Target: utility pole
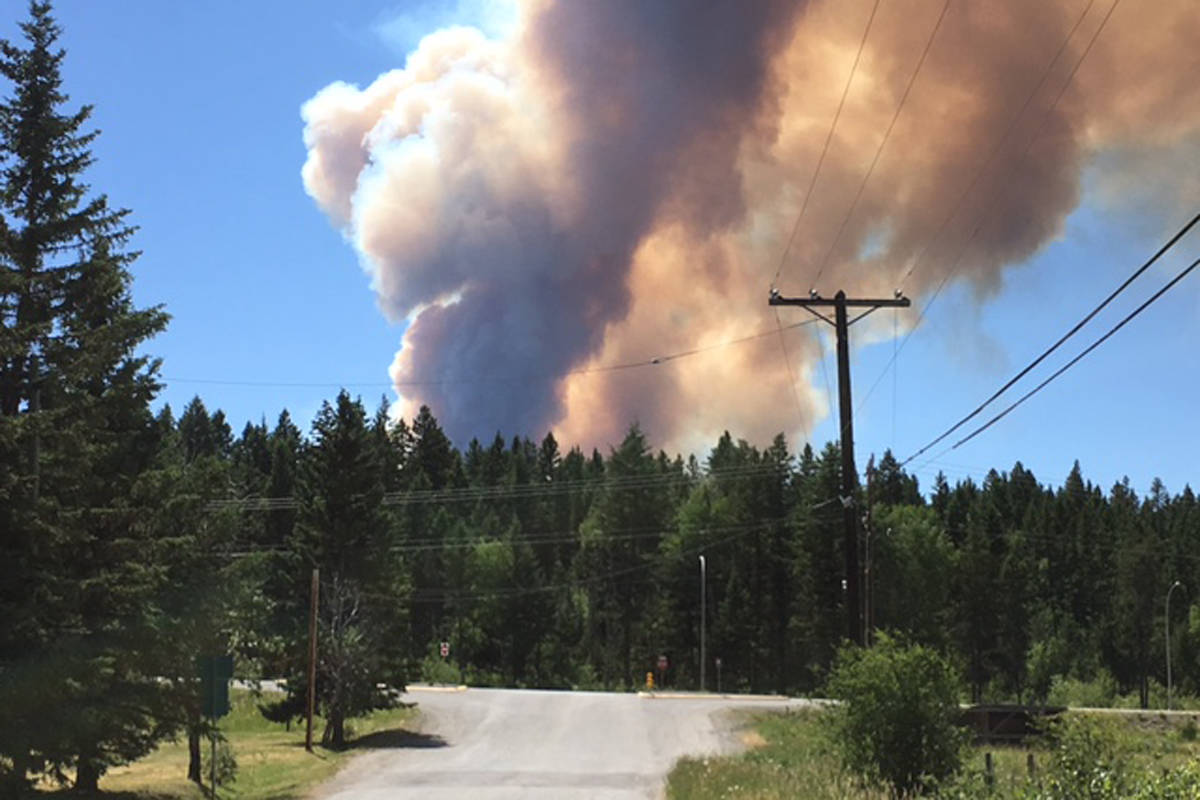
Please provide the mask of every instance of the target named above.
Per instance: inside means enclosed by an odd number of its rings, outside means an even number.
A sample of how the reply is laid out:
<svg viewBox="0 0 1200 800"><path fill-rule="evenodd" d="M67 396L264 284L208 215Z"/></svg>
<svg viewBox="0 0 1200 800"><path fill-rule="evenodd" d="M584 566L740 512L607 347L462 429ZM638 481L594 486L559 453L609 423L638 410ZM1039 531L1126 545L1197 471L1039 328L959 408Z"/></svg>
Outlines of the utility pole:
<svg viewBox="0 0 1200 800"><path fill-rule="evenodd" d="M1167 711L1171 710L1172 702L1172 678L1170 656L1171 649L1170 642L1170 605L1171 593L1177 588L1184 588L1180 581L1176 580L1168 590L1166 597L1165 621L1166 665L1167 691Z"/></svg>
<svg viewBox="0 0 1200 800"><path fill-rule="evenodd" d="M705 645L706 611L706 561L704 555L699 555L700 581L700 692L705 691L705 676L706 660Z"/></svg>
<svg viewBox="0 0 1200 800"><path fill-rule="evenodd" d="M782 296L772 287L769 297L769 306L799 306L835 328L837 340L841 473L842 489L840 498L843 508L843 543L845 562L847 625L848 639L861 645L864 643L860 594L858 516L855 506L857 475L854 459L848 330L849 326L881 307L908 307L912 303L897 290L894 297L889 299L847 298L844 291L840 291L831 299L823 298L814 289L808 298L791 298ZM866 308L852 319L848 319L847 308ZM816 309L822 308L834 308L833 321Z"/></svg>
<svg viewBox="0 0 1200 800"><path fill-rule="evenodd" d="M309 641L309 655L306 718L306 727L305 750L311 753L313 749L312 736L315 696L317 637L318 600L319 588L319 569L313 568L311 579Z"/></svg>
<svg viewBox="0 0 1200 800"><path fill-rule="evenodd" d="M866 470L866 509L863 519L865 534L863 552L864 557L863 610L863 618L864 624L863 641L866 646L870 647L872 643L873 624L872 617L873 612L874 592L872 569L872 546L873 532L872 515L873 503L872 486L875 469L874 464L874 455L869 458Z"/></svg>

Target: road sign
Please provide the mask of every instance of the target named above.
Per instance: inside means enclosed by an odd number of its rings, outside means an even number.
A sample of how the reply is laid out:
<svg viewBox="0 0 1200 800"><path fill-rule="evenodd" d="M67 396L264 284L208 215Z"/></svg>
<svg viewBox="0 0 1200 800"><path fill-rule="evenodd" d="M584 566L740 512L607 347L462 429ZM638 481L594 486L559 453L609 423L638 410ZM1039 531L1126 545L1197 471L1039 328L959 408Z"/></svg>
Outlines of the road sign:
<svg viewBox="0 0 1200 800"><path fill-rule="evenodd" d="M227 654L214 656L202 656L196 659L197 672L201 680L201 699L202 713L214 719L227 715L230 711L229 682L233 674L233 656Z"/></svg>
<svg viewBox="0 0 1200 800"><path fill-rule="evenodd" d="M448 658L450 651L450 647L449 642L443 641L440 645L440 654L442 658Z"/></svg>
<svg viewBox="0 0 1200 800"><path fill-rule="evenodd" d="M667 655L659 655L657 661L657 665L658 671L663 672L667 670L669 665Z"/></svg>

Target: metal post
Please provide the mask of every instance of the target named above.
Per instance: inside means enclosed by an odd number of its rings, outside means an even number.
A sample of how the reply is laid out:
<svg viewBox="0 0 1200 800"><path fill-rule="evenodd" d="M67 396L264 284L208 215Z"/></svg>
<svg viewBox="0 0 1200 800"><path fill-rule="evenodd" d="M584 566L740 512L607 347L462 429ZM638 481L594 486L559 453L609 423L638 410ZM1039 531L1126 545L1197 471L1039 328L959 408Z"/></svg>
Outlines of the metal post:
<svg viewBox="0 0 1200 800"><path fill-rule="evenodd" d="M1171 649L1170 636L1170 605L1171 593L1177 588L1184 588L1179 581L1175 581L1168 590L1166 598L1165 619L1166 682L1167 694L1167 710L1171 710L1172 702L1172 678L1170 656Z"/></svg>
<svg viewBox="0 0 1200 800"><path fill-rule="evenodd" d="M213 730L211 734L210 781L210 796L212 800L216 800L217 774L217 748L216 719L212 718Z"/></svg>
<svg viewBox="0 0 1200 800"><path fill-rule="evenodd" d="M306 751L311 753L313 749L312 740L313 719L315 703L316 662L317 644L317 626L319 583L319 569L313 568L311 577L308 678L306 716L306 732L305 745Z"/></svg>
<svg viewBox="0 0 1200 800"><path fill-rule="evenodd" d="M705 641L706 611L706 563L704 555L699 555L700 575L700 607L701 611L700 626L700 690L705 691L705 670L706 664Z"/></svg>

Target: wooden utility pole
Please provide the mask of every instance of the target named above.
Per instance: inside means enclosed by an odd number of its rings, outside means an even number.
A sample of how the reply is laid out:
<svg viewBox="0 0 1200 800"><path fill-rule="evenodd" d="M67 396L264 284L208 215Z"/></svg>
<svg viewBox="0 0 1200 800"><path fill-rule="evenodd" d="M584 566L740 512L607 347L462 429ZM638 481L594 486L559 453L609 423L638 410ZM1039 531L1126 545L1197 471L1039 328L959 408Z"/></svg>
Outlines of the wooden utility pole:
<svg viewBox="0 0 1200 800"><path fill-rule="evenodd" d="M842 290L831 299L823 298L813 290L808 298L791 298L782 296L773 288L769 296L769 306L800 306L835 328L837 340L841 473L842 490L840 499L843 507L843 543L845 563L847 626L848 638L860 645L864 643L860 593L858 517L855 501L857 476L854 459L848 330L849 326L881 307L909 307L911 302L898 291L893 299L849 299ZM833 321L815 308L834 307ZM847 308L866 308L853 319L848 319Z"/></svg>
<svg viewBox="0 0 1200 800"><path fill-rule="evenodd" d="M874 532L872 517L873 504L872 485L875 470L873 454L869 459L866 469L866 509L863 519L865 536L863 549L864 563L863 573L864 577L863 590L863 616L864 628L863 639L866 646L872 646L873 622L874 584L872 569L872 549Z"/></svg>
<svg viewBox="0 0 1200 800"><path fill-rule="evenodd" d="M313 749L312 738L315 697L317 638L318 599L319 589L319 569L313 568L311 579L309 641L309 655L306 718L306 730L305 747L307 751L311 753Z"/></svg>

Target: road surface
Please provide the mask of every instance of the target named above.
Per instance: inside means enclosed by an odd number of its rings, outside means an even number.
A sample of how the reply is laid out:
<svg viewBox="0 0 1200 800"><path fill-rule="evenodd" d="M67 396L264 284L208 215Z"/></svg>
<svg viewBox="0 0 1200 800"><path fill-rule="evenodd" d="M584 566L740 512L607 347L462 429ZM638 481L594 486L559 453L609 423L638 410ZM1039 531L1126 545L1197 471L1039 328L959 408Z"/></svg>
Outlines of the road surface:
<svg viewBox="0 0 1200 800"><path fill-rule="evenodd" d="M608 800L661 797L665 776L680 756L723 753L739 747L731 709L796 707L805 701L773 699L732 699L717 697L645 697L634 694L489 689L447 690L414 689L404 698L420 708L419 734L354 759L333 779L313 795L320 800L381 800L399 798L505 800L521 798L567 800Z"/></svg>

